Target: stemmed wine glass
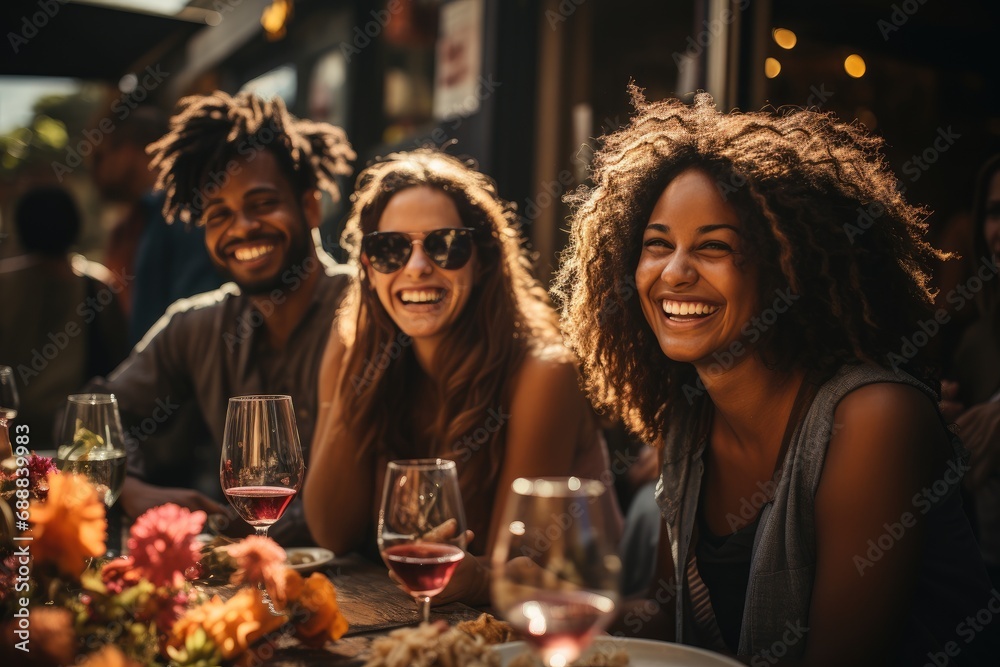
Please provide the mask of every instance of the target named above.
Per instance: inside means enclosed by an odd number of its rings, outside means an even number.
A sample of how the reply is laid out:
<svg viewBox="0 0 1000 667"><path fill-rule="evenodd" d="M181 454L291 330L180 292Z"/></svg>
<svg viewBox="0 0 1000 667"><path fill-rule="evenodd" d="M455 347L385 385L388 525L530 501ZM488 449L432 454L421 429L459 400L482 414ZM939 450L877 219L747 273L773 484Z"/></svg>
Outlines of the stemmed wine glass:
<svg viewBox="0 0 1000 667"><path fill-rule="evenodd" d="M257 534L266 537L269 526L279 520L302 485L305 468L291 396L285 395L237 396L229 399L220 469L221 484L229 502L241 517L254 528Z"/></svg>
<svg viewBox="0 0 1000 667"><path fill-rule="evenodd" d="M598 480L570 478L515 479L506 502L504 516L492 556L491 590L494 607L526 638L527 642L548 667L564 667L576 658L611 621L619 598L620 562L617 543L614 505L609 490Z"/></svg>
<svg viewBox="0 0 1000 667"><path fill-rule="evenodd" d="M429 622L430 600L445 588L465 554L466 526L463 506L454 461L439 459L418 459L388 462L379 516L377 535L379 549L383 559L405 588L421 605L423 623Z"/></svg>
<svg viewBox="0 0 1000 667"><path fill-rule="evenodd" d="M126 475L126 452L117 401L113 394L80 394L68 396L67 403L55 463L63 471L85 475L97 490L100 498L108 509L112 507L120 495Z"/></svg>
<svg viewBox="0 0 1000 667"><path fill-rule="evenodd" d="M14 380L13 368L7 366L0 366L0 461L13 455L13 448L9 437L8 422L16 417L19 406L18 394Z"/></svg>

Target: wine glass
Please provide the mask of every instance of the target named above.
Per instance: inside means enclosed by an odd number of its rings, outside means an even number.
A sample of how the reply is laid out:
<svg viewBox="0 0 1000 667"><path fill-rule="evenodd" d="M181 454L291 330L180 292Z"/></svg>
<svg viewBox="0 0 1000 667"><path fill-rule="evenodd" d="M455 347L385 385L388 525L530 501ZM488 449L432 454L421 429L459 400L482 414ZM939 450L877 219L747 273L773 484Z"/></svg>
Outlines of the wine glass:
<svg viewBox="0 0 1000 667"><path fill-rule="evenodd" d="M126 477L126 454L122 427L116 397L112 394L79 394L68 396L67 403L55 463L60 470L85 475L98 492L99 496L107 508L111 507L119 497Z"/></svg>
<svg viewBox="0 0 1000 667"><path fill-rule="evenodd" d="M13 448L9 437L8 422L16 417L19 406L19 399L12 368L8 366L0 366L0 461L13 455Z"/></svg>
<svg viewBox="0 0 1000 667"><path fill-rule="evenodd" d="M423 623L429 622L430 600L445 588L465 554L466 526L463 506L454 461L438 459L417 459L388 462L379 515L377 537L380 552L387 565L421 606Z"/></svg>
<svg viewBox="0 0 1000 667"><path fill-rule="evenodd" d="M600 481L570 478L515 479L506 502L503 519L492 556L491 590L494 607L524 636L527 642L548 667L563 667L573 661L611 621L619 598L620 561L616 533L615 510L610 491Z"/></svg>
<svg viewBox="0 0 1000 667"><path fill-rule="evenodd" d="M280 519L302 485L305 468L291 396L285 395L237 396L229 399L220 469L221 484L228 501L242 518L253 527L258 535L266 537L269 526Z"/></svg>

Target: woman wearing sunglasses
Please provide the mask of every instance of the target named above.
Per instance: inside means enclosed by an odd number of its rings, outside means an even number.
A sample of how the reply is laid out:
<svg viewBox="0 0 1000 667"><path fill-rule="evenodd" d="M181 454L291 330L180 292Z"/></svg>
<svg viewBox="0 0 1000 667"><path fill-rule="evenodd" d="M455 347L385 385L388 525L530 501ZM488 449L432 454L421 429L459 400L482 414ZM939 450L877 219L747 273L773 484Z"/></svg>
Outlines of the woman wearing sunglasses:
<svg viewBox="0 0 1000 667"><path fill-rule="evenodd" d="M385 463L391 459L437 457L456 460L469 529L475 533L468 550L477 557L490 552L506 492L516 477L577 474L610 482L606 454L596 419L579 387L575 359L563 345L555 315L541 286L529 275L529 262L514 227L515 213L498 195L492 180L450 156L428 149L390 155L361 174L342 242L360 269L340 312L323 360L320 378L320 411L305 498L309 527L318 543L340 553L374 546L374 529ZM450 587L434 601L488 601L486 569L480 558L465 558Z"/></svg>

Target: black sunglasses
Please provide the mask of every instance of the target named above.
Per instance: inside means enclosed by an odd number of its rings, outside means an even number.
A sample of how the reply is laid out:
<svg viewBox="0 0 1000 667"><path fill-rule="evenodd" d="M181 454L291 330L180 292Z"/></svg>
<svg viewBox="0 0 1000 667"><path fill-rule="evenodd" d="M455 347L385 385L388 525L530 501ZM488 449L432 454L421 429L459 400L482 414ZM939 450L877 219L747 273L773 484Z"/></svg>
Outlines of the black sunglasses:
<svg viewBox="0 0 1000 667"><path fill-rule="evenodd" d="M400 232L373 232L365 235L362 240L362 248L374 269L382 273L392 273L404 267L411 256L413 243L419 243L429 258L439 267L446 270L456 270L465 266L471 257L474 246L474 228L443 228L428 232L422 240L412 240L409 234Z"/></svg>

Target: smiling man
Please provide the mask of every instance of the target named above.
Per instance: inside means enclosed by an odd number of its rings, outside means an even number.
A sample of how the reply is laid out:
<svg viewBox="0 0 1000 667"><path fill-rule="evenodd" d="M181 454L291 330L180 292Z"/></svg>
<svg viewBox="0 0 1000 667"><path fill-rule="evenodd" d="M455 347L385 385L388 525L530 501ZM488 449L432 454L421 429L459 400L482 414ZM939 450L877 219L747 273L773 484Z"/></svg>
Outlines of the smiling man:
<svg viewBox="0 0 1000 667"><path fill-rule="evenodd" d="M211 512L224 512L219 477L219 461L229 397L254 394L291 394L302 444L308 450L316 414L318 365L349 271L317 248L321 189L339 198L336 176L348 175L354 154L340 128L291 117L279 98L266 101L252 95L231 96L220 93L183 99L168 134L150 147L153 168L159 169L158 185L168 194L163 211L168 220L204 226L206 247L213 262L232 281L219 289L175 303L110 377L92 382L88 390L114 393L118 398L129 449L129 474L121 498L122 509L132 518L155 505L170 502ZM297 501L269 533L285 545L310 542Z"/></svg>

